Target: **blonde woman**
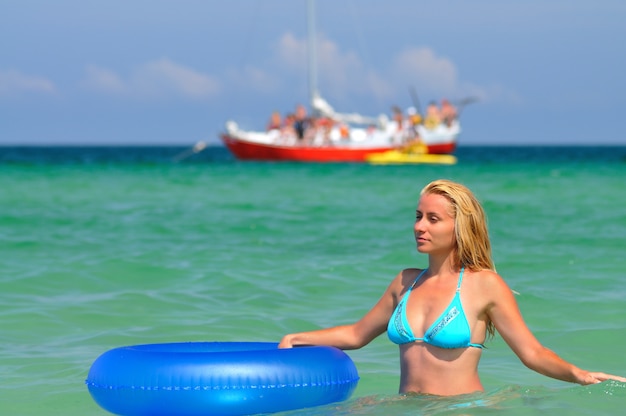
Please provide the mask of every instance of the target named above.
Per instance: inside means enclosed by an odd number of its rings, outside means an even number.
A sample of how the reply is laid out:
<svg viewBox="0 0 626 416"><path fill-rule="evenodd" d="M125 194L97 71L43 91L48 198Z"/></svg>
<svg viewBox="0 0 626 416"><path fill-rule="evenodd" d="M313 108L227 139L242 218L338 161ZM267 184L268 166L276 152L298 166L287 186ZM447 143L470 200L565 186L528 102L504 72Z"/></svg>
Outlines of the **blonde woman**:
<svg viewBox="0 0 626 416"><path fill-rule="evenodd" d="M485 341L497 331L523 363L529 368L549 377L585 385L611 379L626 383L626 378L603 373L583 370L566 361L539 343L524 322L511 289L495 271L484 210L470 190L461 184L446 180L437 180L427 185L421 192L416 212L414 232L418 252L428 254L428 267L424 269L409 268L401 271L392 281L380 299L367 314L356 323L313 331L290 334L283 337L278 347L285 348L301 345L328 345L347 350L361 348L386 331L390 340L399 345L401 373L399 391L448 396L484 391L478 372L478 367Z"/></svg>

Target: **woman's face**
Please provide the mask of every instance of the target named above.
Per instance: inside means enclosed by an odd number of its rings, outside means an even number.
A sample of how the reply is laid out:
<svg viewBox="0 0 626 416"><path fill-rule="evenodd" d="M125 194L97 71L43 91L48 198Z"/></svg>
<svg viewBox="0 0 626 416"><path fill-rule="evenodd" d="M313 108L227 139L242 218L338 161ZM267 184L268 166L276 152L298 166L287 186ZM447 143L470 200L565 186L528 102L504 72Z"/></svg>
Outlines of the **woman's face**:
<svg viewBox="0 0 626 416"><path fill-rule="evenodd" d="M447 254L455 247L455 235L454 230L455 224L455 220L450 213L451 209L450 202L443 196L435 194L425 194L420 197L416 212L416 218L414 226L414 233L417 245L417 252L431 254Z"/></svg>

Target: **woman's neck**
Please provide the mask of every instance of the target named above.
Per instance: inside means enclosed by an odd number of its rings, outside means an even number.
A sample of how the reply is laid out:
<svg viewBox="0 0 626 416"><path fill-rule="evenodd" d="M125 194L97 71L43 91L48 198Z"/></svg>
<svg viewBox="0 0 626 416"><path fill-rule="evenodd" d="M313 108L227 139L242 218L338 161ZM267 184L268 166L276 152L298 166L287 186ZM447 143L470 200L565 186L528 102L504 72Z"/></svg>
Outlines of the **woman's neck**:
<svg viewBox="0 0 626 416"><path fill-rule="evenodd" d="M429 255L429 261L428 268L431 275L453 274L457 274L459 272L459 268L455 266L453 259L452 253L445 256Z"/></svg>

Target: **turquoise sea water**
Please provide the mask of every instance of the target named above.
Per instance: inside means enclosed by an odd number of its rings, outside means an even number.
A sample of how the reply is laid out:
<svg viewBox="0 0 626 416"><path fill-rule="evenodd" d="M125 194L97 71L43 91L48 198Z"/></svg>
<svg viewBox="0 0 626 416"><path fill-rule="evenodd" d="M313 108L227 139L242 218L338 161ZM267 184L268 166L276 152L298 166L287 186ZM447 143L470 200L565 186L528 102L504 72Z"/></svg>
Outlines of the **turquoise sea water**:
<svg viewBox="0 0 626 416"><path fill-rule="evenodd" d="M278 341L284 333L352 322L360 317L374 304L400 268L426 265L426 258L416 252L411 228L419 190L429 181L443 177L461 181L474 190L486 208L498 271L519 294L518 301L527 323L542 343L582 368L626 375L626 287L626 148L460 148L456 166L376 166L349 164L238 163L222 149L213 149L174 164L173 157L186 149L98 148L0 148L0 313L2 329L0 333L0 415L106 415L89 396L84 382L91 363L106 350L122 345L187 341ZM550 379L526 369L498 336L487 345L480 368L486 393L469 397L449 398L398 396L398 349L383 336L361 350L349 352L362 377L352 398L345 402L286 414L325 415L563 414L578 415L623 414L626 403L626 384L611 382L585 387Z"/></svg>

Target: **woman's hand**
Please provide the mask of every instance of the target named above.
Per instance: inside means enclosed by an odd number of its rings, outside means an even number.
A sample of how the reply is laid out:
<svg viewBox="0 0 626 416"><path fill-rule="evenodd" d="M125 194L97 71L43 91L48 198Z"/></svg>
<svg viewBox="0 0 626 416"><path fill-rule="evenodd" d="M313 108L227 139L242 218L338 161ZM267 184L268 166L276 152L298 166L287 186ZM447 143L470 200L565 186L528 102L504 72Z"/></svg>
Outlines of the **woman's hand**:
<svg viewBox="0 0 626 416"><path fill-rule="evenodd" d="M285 335L281 340L278 346L278 348L291 348L293 347L290 334L289 335Z"/></svg>
<svg viewBox="0 0 626 416"><path fill-rule="evenodd" d="M620 381L618 382L626 383L626 378L624 377L608 374L601 372L584 372L580 379L579 384L584 385L595 384L600 383L604 381L611 380Z"/></svg>

